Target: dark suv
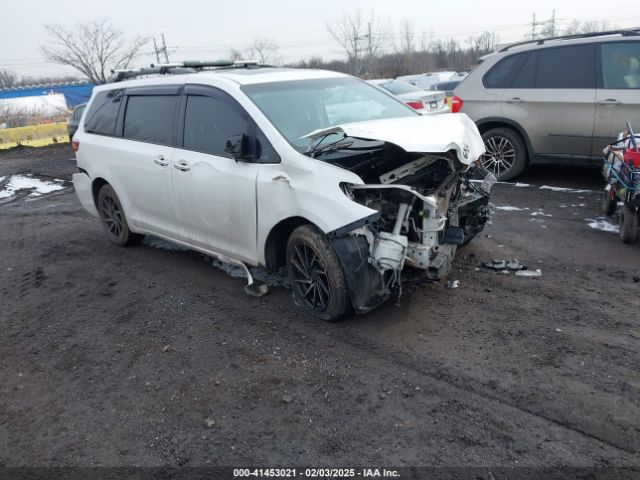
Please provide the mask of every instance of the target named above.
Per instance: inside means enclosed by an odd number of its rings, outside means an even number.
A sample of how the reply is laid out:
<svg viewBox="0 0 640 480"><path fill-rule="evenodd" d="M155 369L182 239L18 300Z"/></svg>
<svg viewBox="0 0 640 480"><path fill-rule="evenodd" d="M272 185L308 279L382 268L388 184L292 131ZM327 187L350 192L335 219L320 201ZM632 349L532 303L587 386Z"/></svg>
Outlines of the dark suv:
<svg viewBox="0 0 640 480"><path fill-rule="evenodd" d="M476 123L483 137L487 151L481 161L484 168L503 180L512 179L521 173L529 163L560 163L578 165L600 164L603 146L612 143L627 121L640 127L640 29L634 29L533 41L507 47L498 52L481 58L478 66L454 91L463 104L461 111L468 114Z"/></svg>

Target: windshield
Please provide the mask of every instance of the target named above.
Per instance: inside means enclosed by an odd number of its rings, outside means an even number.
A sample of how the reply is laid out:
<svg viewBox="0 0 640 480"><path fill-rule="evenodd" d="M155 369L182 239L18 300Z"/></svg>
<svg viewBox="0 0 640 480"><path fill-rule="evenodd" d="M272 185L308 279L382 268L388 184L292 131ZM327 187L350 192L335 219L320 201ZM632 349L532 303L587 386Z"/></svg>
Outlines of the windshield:
<svg viewBox="0 0 640 480"><path fill-rule="evenodd" d="M310 142L305 136L313 131L347 123L391 118L415 116L419 114L387 94L360 80L348 77L340 78L314 79L246 85L242 87L243 92L250 98L294 148L304 152L309 146Z"/></svg>
<svg viewBox="0 0 640 480"><path fill-rule="evenodd" d="M382 84L381 85L383 88L396 95L404 94L409 93L413 93L417 92L421 94L422 90L408 83L399 81L395 81Z"/></svg>

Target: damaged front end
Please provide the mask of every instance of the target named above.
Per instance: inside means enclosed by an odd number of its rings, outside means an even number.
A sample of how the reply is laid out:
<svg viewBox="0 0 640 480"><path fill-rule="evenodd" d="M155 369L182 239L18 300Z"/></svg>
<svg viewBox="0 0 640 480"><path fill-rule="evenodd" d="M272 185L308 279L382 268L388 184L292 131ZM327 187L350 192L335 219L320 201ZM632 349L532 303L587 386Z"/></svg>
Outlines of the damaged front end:
<svg viewBox="0 0 640 480"><path fill-rule="evenodd" d="M345 132L340 139L324 146L319 155L317 149L310 155L357 173L365 184L341 184L342 190L351 200L378 212L328 234L329 238L342 263L354 311L364 312L376 307L395 292L401 294L403 284L439 280L449 274L457 248L473 239L484 227L489 217L489 193L496 178L490 174L481 182L472 182L471 177L475 170L469 158L472 149L476 160L479 156L477 143L473 148L463 142L443 153L420 153L408 152L399 146L388 141L355 137Z"/></svg>

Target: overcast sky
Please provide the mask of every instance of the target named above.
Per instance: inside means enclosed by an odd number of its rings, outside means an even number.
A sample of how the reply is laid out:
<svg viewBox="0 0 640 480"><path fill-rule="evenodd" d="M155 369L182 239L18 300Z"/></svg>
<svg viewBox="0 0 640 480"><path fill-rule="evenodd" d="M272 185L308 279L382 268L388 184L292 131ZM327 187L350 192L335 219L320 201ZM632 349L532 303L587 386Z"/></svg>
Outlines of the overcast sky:
<svg viewBox="0 0 640 480"><path fill-rule="evenodd" d="M538 21L549 19L555 7L558 28L562 29L573 20L606 20L618 27L640 26L640 2L627 0L589 1L580 0L521 2L456 0L452 1L406 0L365 1L333 0L235 0L231 1L191 0L168 1L154 0L107 0L103 2L70 0L32 0L4 2L0 19L0 68L8 68L22 75L41 76L74 73L72 69L47 63L37 48L48 40L43 23L58 23L71 27L77 23L107 18L127 35L139 35L159 38L161 33L165 34L171 60L224 58L231 47L245 49L256 35L272 39L280 46L280 53L284 60L292 61L313 55L334 58L341 56L339 47L327 32L326 23L339 20L343 13L351 13L359 8L364 14L373 11L376 18L397 29L404 18L411 21L417 33L431 31L434 39L455 37L464 42L469 35L487 30L494 30L502 43L520 41L529 31L534 12ZM151 54L136 59L137 66L146 65L155 59ZM153 53L151 42L145 52Z"/></svg>

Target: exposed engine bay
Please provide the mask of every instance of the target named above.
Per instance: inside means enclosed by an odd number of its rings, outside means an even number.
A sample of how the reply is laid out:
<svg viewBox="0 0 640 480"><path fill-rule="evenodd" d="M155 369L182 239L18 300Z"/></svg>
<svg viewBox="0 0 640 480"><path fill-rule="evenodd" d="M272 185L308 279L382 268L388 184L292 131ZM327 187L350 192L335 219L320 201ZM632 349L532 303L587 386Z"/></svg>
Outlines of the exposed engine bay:
<svg viewBox="0 0 640 480"><path fill-rule="evenodd" d="M341 184L342 190L351 200L374 210L376 214L330 233L329 237L341 260L351 295L352 305L356 311L367 311L383 302L393 292L401 293L403 283L438 280L448 275L457 248L473 239L484 227L489 217L489 192L496 179L490 174L481 182L470 180L475 170L471 162L462 162L457 151L453 150L442 153L411 153L390 142L351 137L343 133L338 140L311 148L306 154L358 174L365 183L361 185Z"/></svg>

